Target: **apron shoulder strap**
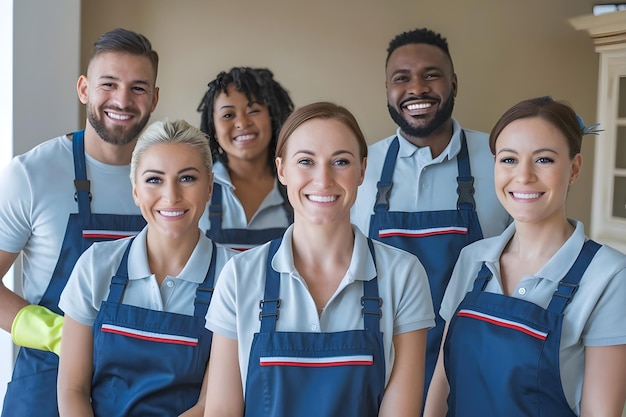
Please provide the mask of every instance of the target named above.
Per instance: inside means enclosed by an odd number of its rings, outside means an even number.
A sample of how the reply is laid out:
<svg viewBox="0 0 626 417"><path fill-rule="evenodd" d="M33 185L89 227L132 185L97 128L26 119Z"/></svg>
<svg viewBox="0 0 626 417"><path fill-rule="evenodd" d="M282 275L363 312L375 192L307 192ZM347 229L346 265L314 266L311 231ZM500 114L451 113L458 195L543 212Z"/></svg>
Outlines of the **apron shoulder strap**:
<svg viewBox="0 0 626 417"><path fill-rule="evenodd" d="M80 216L87 216L91 214L90 202L92 198L90 191L90 182L87 178L84 145L84 130L73 132L72 137L72 146L75 178L74 183L76 190L74 197L78 204L78 208Z"/></svg>
<svg viewBox="0 0 626 417"><path fill-rule="evenodd" d="M109 294L107 298L107 302L116 303L121 303L124 291L128 282L128 257L131 245L135 238L133 236L129 241L119 265L116 274L112 278L109 288Z"/></svg>
<svg viewBox="0 0 626 417"><path fill-rule="evenodd" d="M374 208L374 212L383 212L388 211L389 203L389 196L392 186L393 172L395 168L396 161L399 150L399 141L397 135L392 141L388 149L383 166L380 179L377 184L377 193Z"/></svg>
<svg viewBox="0 0 626 417"><path fill-rule="evenodd" d="M362 308L361 313L363 317L365 330L378 332L380 329L380 319L382 316L382 311L381 309L383 301L379 296L377 276L367 281L363 281L363 295L361 298L361 304ZM370 252L375 265L376 267L376 260L374 247L372 239L367 239Z"/></svg>
<svg viewBox="0 0 626 417"><path fill-rule="evenodd" d="M217 245L212 241L212 250L209 267L204 281L197 288L196 293L196 297L194 301L194 317L205 317L213 294L215 284L216 268L215 264L217 255Z"/></svg>
<svg viewBox="0 0 626 417"><path fill-rule="evenodd" d="M581 279L596 253L600 249L601 245L592 240L587 240L584 244L576 260L566 275L559 283L558 287L555 291L547 310L561 314L563 313L565 308L571 301L578 288Z"/></svg>
<svg viewBox="0 0 626 417"><path fill-rule="evenodd" d="M461 141L461 149L457 157L458 174L457 181L457 192L458 196L457 203L457 209L468 210L474 211L476 206L474 196L475 190L474 185L474 178L471 174L471 170L467 142L464 130L461 129L460 137Z"/></svg>
<svg viewBox="0 0 626 417"><path fill-rule="evenodd" d="M280 297L280 274L272 268L271 263L282 241L281 237L270 242L266 265L266 277L264 297L259 303L260 310L259 319L261 322L260 332L271 332L275 330L276 322L279 317L279 310L281 302Z"/></svg>
<svg viewBox="0 0 626 417"><path fill-rule="evenodd" d="M220 231L222 228L222 214L223 210L222 201L222 186L214 181L211 200L209 204L209 214L210 230L215 231Z"/></svg>
<svg viewBox="0 0 626 417"><path fill-rule="evenodd" d="M485 262L483 261L482 266L477 275L475 279L472 291L475 292L483 292L489 282L493 276L492 272L490 271Z"/></svg>

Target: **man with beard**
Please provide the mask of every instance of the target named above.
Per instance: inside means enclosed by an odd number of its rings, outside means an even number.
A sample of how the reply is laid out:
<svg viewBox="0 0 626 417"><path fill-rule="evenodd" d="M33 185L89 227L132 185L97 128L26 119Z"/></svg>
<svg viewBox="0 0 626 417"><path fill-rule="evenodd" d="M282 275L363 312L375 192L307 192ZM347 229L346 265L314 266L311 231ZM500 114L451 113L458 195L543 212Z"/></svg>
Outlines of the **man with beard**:
<svg viewBox="0 0 626 417"><path fill-rule="evenodd" d="M13 341L21 347L3 405L2 416L57 416L56 381L63 318L58 306L59 296L79 255L95 241L122 237L134 234L143 228L145 222L132 199L129 164L136 140L157 105L158 93L156 83L158 56L145 36L125 29L116 29L102 35L94 44L86 75L80 75L77 85L79 100L86 105L87 121L85 129L52 139L13 159L0 175L0 276L4 276L21 252L23 263L22 283L23 294L18 295L0 283L0 327L11 333Z"/></svg>
<svg viewBox="0 0 626 417"><path fill-rule="evenodd" d="M494 160L489 148L487 134L461 128L458 122L451 117L458 88L458 84L446 39L431 30L423 28L399 34L389 43L386 67L386 84L389 114L398 126L396 134L369 146L366 174L351 212L352 222L372 238L388 243L417 255L427 271L435 312L438 312L445 289L461 249L475 240L500 234L511 220L498 201L494 190L493 169ZM444 323L437 313L436 327L429 330L427 345L425 389L426 394L439 351Z"/></svg>

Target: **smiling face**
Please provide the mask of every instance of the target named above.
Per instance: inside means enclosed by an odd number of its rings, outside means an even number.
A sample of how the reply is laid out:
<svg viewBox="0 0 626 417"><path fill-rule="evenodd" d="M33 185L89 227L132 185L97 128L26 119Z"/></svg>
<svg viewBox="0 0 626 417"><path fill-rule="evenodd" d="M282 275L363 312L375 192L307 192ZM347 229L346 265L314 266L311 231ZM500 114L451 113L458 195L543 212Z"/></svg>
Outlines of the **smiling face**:
<svg viewBox="0 0 626 417"><path fill-rule="evenodd" d="M386 82L388 105L388 109L393 120L401 129L402 133L407 139L418 138L425 138L436 132L449 122L452 114L457 88L457 80L449 57L439 47L428 44L420 43L403 45L392 52L389 58L386 70Z"/></svg>
<svg viewBox="0 0 626 417"><path fill-rule="evenodd" d="M135 183L133 187L133 196L149 226L149 233L169 239L198 239L198 222L210 197L212 189L212 174L208 173L204 160L197 151L187 145L181 144L158 144L146 149L137 164Z"/></svg>
<svg viewBox="0 0 626 417"><path fill-rule="evenodd" d="M506 126L499 135L495 143L495 166L494 171L496 192L499 200L515 221L539 224L547 224L553 221L563 221L565 217L565 205L568 188L578 177L582 163L582 157L579 153L572 159L569 155L570 150L566 139L562 132L551 123L539 117L530 117L515 120Z"/></svg>
<svg viewBox="0 0 626 417"><path fill-rule="evenodd" d="M268 157L268 149L272 136L272 126L268 106L255 102L250 103L245 94L238 91L234 86L230 85L226 93L219 94L215 100L213 116L217 140L220 146L228 156L229 163L233 163L238 160L259 161L265 164Z"/></svg>
<svg viewBox="0 0 626 417"><path fill-rule="evenodd" d="M81 76L78 81L78 92L81 102L86 105L86 111L89 125L105 142L115 145L125 145L136 139L138 135L148 122L150 115L155 109L158 99L158 90L155 86L155 71L148 57L116 52L103 52L93 58L90 63L87 76Z"/></svg>
<svg viewBox="0 0 626 417"><path fill-rule="evenodd" d="M289 200L294 208L296 221L303 221L315 224L339 224L350 221L350 209L356 199L357 189L363 180L365 168L365 159L360 157L360 150L356 135L343 123L334 119L321 119L317 118L305 122L295 129L288 139L281 157L276 158L277 164L278 178L287 188Z"/></svg>

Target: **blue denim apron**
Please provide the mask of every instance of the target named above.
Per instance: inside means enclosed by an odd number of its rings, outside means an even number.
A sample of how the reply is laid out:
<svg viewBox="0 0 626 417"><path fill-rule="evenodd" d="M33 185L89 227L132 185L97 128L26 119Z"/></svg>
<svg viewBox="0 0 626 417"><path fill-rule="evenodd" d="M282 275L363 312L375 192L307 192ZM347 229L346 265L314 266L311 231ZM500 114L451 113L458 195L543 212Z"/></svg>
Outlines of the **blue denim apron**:
<svg viewBox="0 0 626 417"><path fill-rule="evenodd" d="M209 206L209 212L210 228L206 232L207 237L216 242L237 251L243 251L281 237L284 233L287 227L281 227L261 229L232 228L228 229L222 229L222 223L223 219L222 188L220 184L214 182L211 202ZM293 212L284 195L285 200L284 207L289 224L293 222Z"/></svg>
<svg viewBox="0 0 626 417"><path fill-rule="evenodd" d="M212 334L205 326L205 317L212 295L215 278L215 260L217 251L214 243L209 267L204 282L197 287L195 302L194 316L153 310L122 304L123 294L128 282L127 261L130 241L116 274L111 281L109 297L103 303L93 326L94 342L94 373L92 383L92 406L96 417L122 417L177 416L197 403L209 358Z"/></svg>
<svg viewBox="0 0 626 417"><path fill-rule="evenodd" d="M69 214L66 231L57 263L49 284L39 304L59 314L63 314L58 305L60 295L78 258L93 242L117 239L137 234L147 224L141 215L96 214L91 212L90 202L91 198L90 183L87 177L84 150L84 129L73 133L73 150L76 192L74 197L78 204L78 213ZM2 417L58 417L58 409L56 392L58 367L58 357L55 353L36 349L21 347L14 368L12 379L8 386L3 406Z"/></svg>
<svg viewBox="0 0 626 417"><path fill-rule="evenodd" d="M280 311L280 274L271 268L271 261L280 245L281 239L271 241L267 262L264 299L260 303L260 332L255 334L251 348L245 392L245 417L318 417L322 416L361 417L376 417L378 413L385 387L385 362L382 333L379 328L382 300L378 294L377 278L363 282L362 313L364 320L364 330L353 330L329 333L281 332L275 330ZM369 239L370 253L374 256L374 247Z"/></svg>
<svg viewBox="0 0 626 417"><path fill-rule="evenodd" d="M567 417L576 416L568 404L562 388L559 362L563 315L563 311L573 297L584 273L600 246L589 239L584 245L574 264L560 283L546 310L526 300L483 291L492 276L485 264L479 273L472 290L460 304L450 323L444 347L444 362L450 386L450 394L448 400L448 416Z"/></svg>
<svg viewBox="0 0 626 417"><path fill-rule="evenodd" d="M483 237L475 207L473 182L465 135L461 130L461 150L457 157L458 172L457 183L457 210L447 210L416 212L405 212L389 211L389 194L392 190L393 173L399 148L399 142L396 136L388 150L382 171L380 180L377 185L378 190L377 199L371 219L369 237L405 250L417 256L427 272L435 315L435 326L428 331L425 368L424 399L429 386L437 359L445 323L438 313L443 296L461 249L465 246Z"/></svg>

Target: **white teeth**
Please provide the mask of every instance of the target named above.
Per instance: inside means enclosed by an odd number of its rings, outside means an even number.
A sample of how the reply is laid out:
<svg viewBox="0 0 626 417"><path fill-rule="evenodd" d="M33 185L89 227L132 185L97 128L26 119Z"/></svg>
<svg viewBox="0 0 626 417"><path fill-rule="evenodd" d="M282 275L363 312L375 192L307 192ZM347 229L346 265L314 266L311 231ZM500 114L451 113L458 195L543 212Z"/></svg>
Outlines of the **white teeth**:
<svg viewBox="0 0 626 417"><path fill-rule="evenodd" d="M118 120L127 120L131 118L132 117L128 115L124 115L108 112L110 113L107 113L110 118Z"/></svg>
<svg viewBox="0 0 626 417"><path fill-rule="evenodd" d="M409 110L413 110L424 109L428 108L432 106L432 103L420 103L416 104L411 104L406 106L407 109Z"/></svg>
<svg viewBox="0 0 626 417"><path fill-rule="evenodd" d="M323 196L313 195L309 195L309 199L312 201L317 202L327 203L335 201L338 198L335 196Z"/></svg>
<svg viewBox="0 0 626 417"><path fill-rule="evenodd" d="M248 135L243 135L235 137L234 141L245 141L253 139L256 136L252 134L246 134Z"/></svg>
<svg viewBox="0 0 626 417"><path fill-rule="evenodd" d="M535 199L540 197L540 193L517 193L513 192L512 195L513 193L514 198L521 199Z"/></svg>
<svg viewBox="0 0 626 417"><path fill-rule="evenodd" d="M162 210L158 212L165 217L173 217L180 216L184 214L184 211L164 211Z"/></svg>

